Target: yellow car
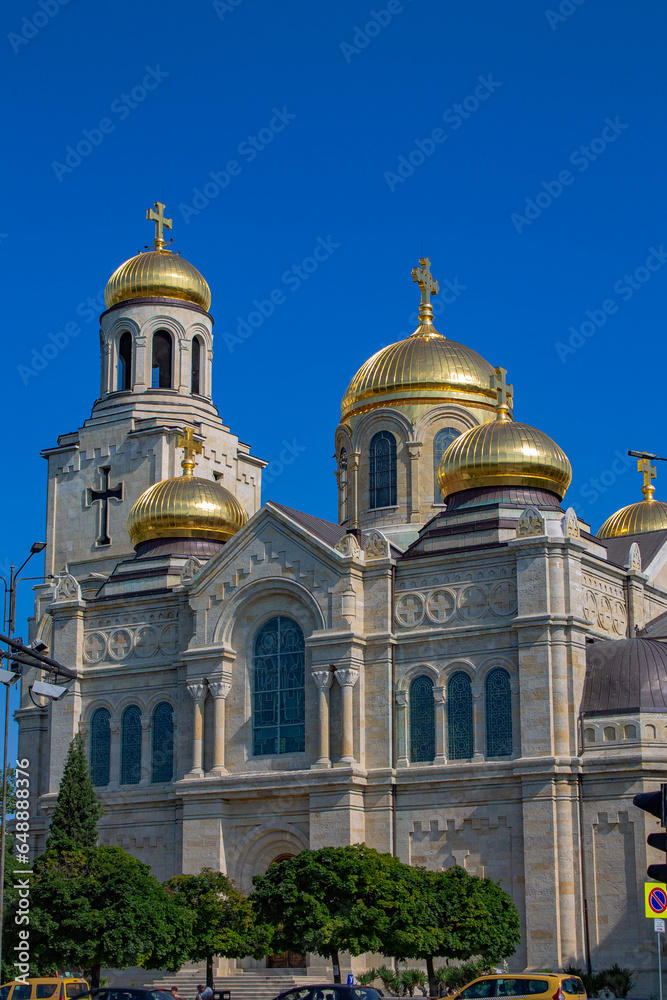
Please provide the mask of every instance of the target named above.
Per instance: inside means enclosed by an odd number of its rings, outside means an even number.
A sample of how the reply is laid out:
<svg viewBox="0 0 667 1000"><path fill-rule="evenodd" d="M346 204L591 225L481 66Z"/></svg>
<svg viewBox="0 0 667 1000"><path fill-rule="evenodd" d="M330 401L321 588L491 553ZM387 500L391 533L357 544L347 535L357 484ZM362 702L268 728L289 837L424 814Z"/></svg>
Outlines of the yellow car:
<svg viewBox="0 0 667 1000"><path fill-rule="evenodd" d="M549 973L526 973L520 976L500 975L492 975L481 977L468 984L455 995L456 1000L488 1000L488 998L528 998L534 1000L571 1000L587 1000L586 993L582 980L572 975Z"/></svg>
<svg viewBox="0 0 667 1000"><path fill-rule="evenodd" d="M73 1000L88 989L88 984L84 979L71 977L44 977L28 979L27 984L15 981L0 986L0 1000L51 1000Z"/></svg>

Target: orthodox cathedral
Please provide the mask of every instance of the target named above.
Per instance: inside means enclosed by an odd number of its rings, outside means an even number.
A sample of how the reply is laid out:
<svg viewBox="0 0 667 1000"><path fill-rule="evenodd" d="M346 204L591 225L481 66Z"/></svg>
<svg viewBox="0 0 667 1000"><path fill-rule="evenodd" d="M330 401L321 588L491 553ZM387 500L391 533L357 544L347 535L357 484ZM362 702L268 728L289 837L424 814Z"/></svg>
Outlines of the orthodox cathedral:
<svg viewBox="0 0 667 1000"><path fill-rule="evenodd" d="M509 962L511 970L620 965L651 970L655 935L642 907L646 864L659 859L645 844L650 823L631 803L635 792L657 787L667 763L667 503L654 499L650 458L642 458L643 499L610 516L596 536L563 501L572 473L566 454L546 433L513 419L513 392L502 369L434 329L431 297L439 291L426 257L411 273L420 290L419 325L412 335L381 350L362 366L344 392L335 440L339 523L259 498L263 462L224 424L212 399L213 336L209 286L197 269L166 246L164 204L154 204L155 247L122 263L108 281L100 324L101 388L88 419L42 452L48 466L46 582L38 587L30 635L79 675L64 697L40 708L29 695L26 675L19 712L19 756L31 759L40 795L34 824L36 854L42 852L70 740L81 731L89 748L93 780L104 806L100 837L148 862L159 879L207 866L224 871L246 892L271 862L309 848L362 842L433 870L457 865L500 882L522 914L522 945ZM325 972L321 960L307 955L308 968ZM266 960L299 963L298 955Z"/></svg>

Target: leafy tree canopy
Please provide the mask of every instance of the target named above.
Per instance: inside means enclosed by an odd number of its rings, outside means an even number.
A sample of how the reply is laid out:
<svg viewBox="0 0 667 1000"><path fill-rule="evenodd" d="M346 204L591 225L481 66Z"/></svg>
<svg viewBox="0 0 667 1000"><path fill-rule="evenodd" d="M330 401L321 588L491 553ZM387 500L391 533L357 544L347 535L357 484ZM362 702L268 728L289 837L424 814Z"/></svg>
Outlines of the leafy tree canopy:
<svg viewBox="0 0 667 1000"><path fill-rule="evenodd" d="M83 739L78 733L70 743L49 833L46 844L47 850L66 851L75 850L80 847L95 847L98 839L97 824L102 814L102 805L93 787Z"/></svg>

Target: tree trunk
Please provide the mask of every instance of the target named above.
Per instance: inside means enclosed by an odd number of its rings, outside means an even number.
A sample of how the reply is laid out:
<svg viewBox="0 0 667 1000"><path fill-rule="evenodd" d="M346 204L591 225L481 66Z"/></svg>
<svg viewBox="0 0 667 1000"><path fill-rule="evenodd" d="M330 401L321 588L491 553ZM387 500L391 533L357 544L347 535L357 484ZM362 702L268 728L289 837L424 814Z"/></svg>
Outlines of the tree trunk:
<svg viewBox="0 0 667 1000"><path fill-rule="evenodd" d="M101 964L96 964L91 967L91 980L90 987L91 989L98 988L100 984L101 972Z"/></svg>
<svg viewBox="0 0 667 1000"><path fill-rule="evenodd" d="M207 955L206 962L206 986L213 989L214 985L213 976L213 955Z"/></svg>
<svg viewBox="0 0 667 1000"><path fill-rule="evenodd" d="M333 968L333 983L341 983L340 963L338 951L331 952L331 957Z"/></svg>
<svg viewBox="0 0 667 1000"><path fill-rule="evenodd" d="M429 985L429 992L431 997L437 997L439 992L435 977L434 962L432 956L428 956L426 959L426 968Z"/></svg>

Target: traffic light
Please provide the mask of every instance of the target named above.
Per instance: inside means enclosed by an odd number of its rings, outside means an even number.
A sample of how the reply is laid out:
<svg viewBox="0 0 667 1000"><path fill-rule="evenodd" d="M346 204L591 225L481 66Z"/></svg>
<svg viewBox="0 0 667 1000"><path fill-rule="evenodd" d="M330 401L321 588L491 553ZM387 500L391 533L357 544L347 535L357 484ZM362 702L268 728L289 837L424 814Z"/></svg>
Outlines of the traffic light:
<svg viewBox="0 0 667 1000"><path fill-rule="evenodd" d="M660 789L653 792L640 793L634 796L633 803L639 808L660 820L663 831L667 826L667 784L661 784ZM651 880L656 882L667 883L667 864L652 864L647 867L647 875ZM667 854L667 832L649 834L647 838L648 845Z"/></svg>

